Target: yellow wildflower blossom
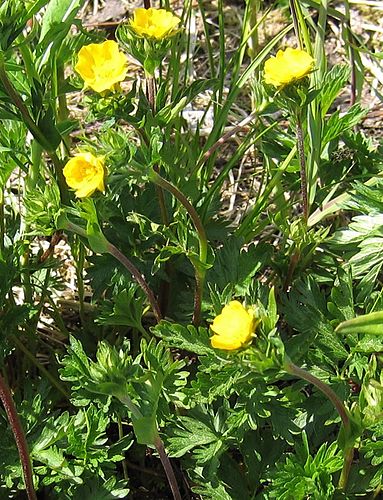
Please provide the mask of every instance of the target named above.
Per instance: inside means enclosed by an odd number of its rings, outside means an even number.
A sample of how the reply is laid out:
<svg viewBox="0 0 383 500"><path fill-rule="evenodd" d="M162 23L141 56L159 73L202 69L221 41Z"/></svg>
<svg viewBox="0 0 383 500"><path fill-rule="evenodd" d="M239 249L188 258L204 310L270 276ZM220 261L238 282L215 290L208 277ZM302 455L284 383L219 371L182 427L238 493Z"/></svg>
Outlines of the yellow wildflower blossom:
<svg viewBox="0 0 383 500"><path fill-rule="evenodd" d="M226 350L235 350L250 342L251 339L259 322L256 317L253 308L246 308L238 301L235 300L230 302L225 306L220 314L213 321L211 328L214 334L211 339L211 343L214 348Z"/></svg>
<svg viewBox="0 0 383 500"><path fill-rule="evenodd" d="M138 8L134 12L133 17L130 21L130 26L135 32L137 34L143 37L152 38L159 40L172 36L175 32L180 22L180 19L172 13L164 9L148 8L150 9Z"/></svg>
<svg viewBox="0 0 383 500"><path fill-rule="evenodd" d="M89 196L97 190L102 192L105 190L104 183L105 170L104 163L104 159L101 157L96 157L92 154L88 152L84 152L76 155L67 162L63 170L64 176L69 187L75 190L75 195L79 198L84 198Z"/></svg>
<svg viewBox="0 0 383 500"><path fill-rule="evenodd" d="M306 52L299 49L287 48L285 51L279 50L275 57L271 57L265 62L264 71L264 78L266 83L273 85L276 87L283 87L293 83L307 76L313 69L315 60Z"/></svg>
<svg viewBox="0 0 383 500"><path fill-rule="evenodd" d="M125 79L127 71L127 58L125 54L119 50L118 44L111 39L99 44L90 44L82 47L78 54L78 61L75 68L87 86L99 93L109 90L113 90L117 84Z"/></svg>

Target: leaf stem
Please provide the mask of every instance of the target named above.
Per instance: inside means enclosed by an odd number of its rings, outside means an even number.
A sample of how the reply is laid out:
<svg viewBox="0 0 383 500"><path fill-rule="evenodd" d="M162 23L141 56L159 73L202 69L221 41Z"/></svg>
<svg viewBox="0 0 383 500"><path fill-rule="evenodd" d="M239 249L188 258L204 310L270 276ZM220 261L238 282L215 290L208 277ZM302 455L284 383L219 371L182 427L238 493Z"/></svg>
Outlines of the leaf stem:
<svg viewBox="0 0 383 500"><path fill-rule="evenodd" d="M23 474L28 500L35 500L37 499L33 483L33 476L32 469L28 447L24 432L12 396L11 392L4 378L0 374L0 398L3 404L11 428L15 439L22 467Z"/></svg>
<svg viewBox="0 0 383 500"><path fill-rule="evenodd" d="M154 445L158 453L169 483L173 496L174 500L181 500L181 496L179 490L176 478L170 461L165 450L163 442L158 434L158 431L156 431L156 436L154 441ZM131 399L128 395L122 394L117 397L122 403L126 405L136 419L142 419L143 415L141 411Z"/></svg>
<svg viewBox="0 0 383 500"><path fill-rule="evenodd" d="M154 314L157 322L161 322L162 316L161 311L158 304L153 292L147 283L144 277L140 272L129 259L116 248L112 243L108 242L108 253L115 257L131 274L136 281L144 292L150 304Z"/></svg>
<svg viewBox="0 0 383 500"><path fill-rule="evenodd" d="M347 448L344 453L344 458L343 465L341 473L338 484L338 488L343 491L347 490L346 489L347 484L349 475L351 468L354 456L354 446Z"/></svg>

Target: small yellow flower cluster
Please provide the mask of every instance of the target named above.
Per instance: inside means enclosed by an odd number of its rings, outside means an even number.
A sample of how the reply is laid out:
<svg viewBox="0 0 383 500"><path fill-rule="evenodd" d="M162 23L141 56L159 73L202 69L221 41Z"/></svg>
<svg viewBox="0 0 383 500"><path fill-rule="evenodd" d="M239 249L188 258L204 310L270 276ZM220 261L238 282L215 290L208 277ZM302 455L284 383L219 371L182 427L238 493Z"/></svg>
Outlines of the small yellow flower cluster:
<svg viewBox="0 0 383 500"><path fill-rule="evenodd" d="M296 82L309 74L314 69L314 59L306 52L299 49L287 48L285 51L279 50L275 57L271 57L265 62L264 71L264 75L265 83L281 88Z"/></svg>
<svg viewBox="0 0 383 500"><path fill-rule="evenodd" d="M118 88L119 83L125 79L128 69L126 55L120 51L117 42L108 40L102 43L83 46L78 53L78 59L75 69L84 81L86 87L90 88L96 92L101 93ZM104 179L106 171L103 158L97 157L89 153L79 153L68 161L64 168L63 173L69 187L75 190L75 195L80 198L88 197L97 190L104 192ZM163 9L147 9L137 8L130 22L130 26L138 36L160 40L174 35L180 22L178 17Z"/></svg>
<svg viewBox="0 0 383 500"><path fill-rule="evenodd" d="M254 334L259 321L256 317L254 309L250 307L246 308L238 301L234 300L229 302L223 309L221 313L214 319L211 328L214 334L211 339L211 343L214 348L225 350L235 350L240 348L247 344L249 344Z"/></svg>

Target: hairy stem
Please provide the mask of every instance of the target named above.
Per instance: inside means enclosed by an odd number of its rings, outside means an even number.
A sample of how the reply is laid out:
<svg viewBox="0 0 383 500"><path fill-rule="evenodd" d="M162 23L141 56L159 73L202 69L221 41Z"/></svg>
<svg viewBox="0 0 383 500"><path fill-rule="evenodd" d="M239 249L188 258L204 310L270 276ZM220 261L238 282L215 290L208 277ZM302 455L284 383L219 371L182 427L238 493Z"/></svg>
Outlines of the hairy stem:
<svg viewBox="0 0 383 500"><path fill-rule="evenodd" d="M346 449L344 453L344 458L343 465L341 473L338 484L338 488L343 491L347 490L346 489L347 484L354 456L354 447L349 447L351 448Z"/></svg>
<svg viewBox="0 0 383 500"><path fill-rule="evenodd" d="M151 306L153 312L155 316L157 322L160 322L162 318L161 310L152 290L147 283L144 277L140 272L129 259L116 248L113 244L109 242L108 245L108 252L112 255L128 270L144 292Z"/></svg>
<svg viewBox="0 0 383 500"><path fill-rule="evenodd" d="M301 192L303 208L303 214L304 220L307 224L309 213L307 185L306 162L305 156L304 143L302 122L300 110L298 110L296 118L297 122L296 127L297 147L299 159L300 167Z"/></svg>
<svg viewBox="0 0 383 500"><path fill-rule="evenodd" d="M158 434L156 430L156 436L153 443L158 453L169 483L173 496L174 500L181 500L181 496L178 487L177 481L169 458L166 453L163 442ZM137 419L144 418L140 410L128 395L124 394L117 397L122 403L126 405L134 417Z"/></svg>
<svg viewBox="0 0 383 500"><path fill-rule="evenodd" d="M315 376L291 362L290 359L284 363L284 368L287 373L294 375L312 384L320 390L332 403L336 409L341 419L344 426L346 432L350 431L350 420L346 409L342 401L332 389L327 384L323 382Z"/></svg>
<svg viewBox="0 0 383 500"><path fill-rule="evenodd" d="M188 213L193 223L198 236L199 244L199 264L193 264L195 268L195 276L196 282L194 302L193 324L198 325L200 321L202 299L206 270L208 244L205 230L201 220L197 212L193 206L180 190L172 184L160 176L156 171L152 170L150 178L152 182L171 193L184 207Z"/></svg>
<svg viewBox="0 0 383 500"><path fill-rule="evenodd" d="M11 428L15 439L22 467L23 474L28 500L36 500L36 495L33 484L33 476L28 447L23 429L11 394L10 390L3 377L0 374L0 398L2 402Z"/></svg>
<svg viewBox="0 0 383 500"><path fill-rule="evenodd" d="M161 312L157 301L152 290L147 283L144 277L129 259L123 254L111 243L104 237L106 246L106 251L117 259L131 274L145 294L151 306L157 322L159 322L162 318ZM62 229L70 231L87 239L87 232L81 227L66 220L62 227Z"/></svg>
<svg viewBox="0 0 383 500"><path fill-rule="evenodd" d="M174 471L169 458L166 453L163 442L159 436L158 437L155 442L155 446L166 474L173 496L174 500L181 500L181 497L178 486Z"/></svg>

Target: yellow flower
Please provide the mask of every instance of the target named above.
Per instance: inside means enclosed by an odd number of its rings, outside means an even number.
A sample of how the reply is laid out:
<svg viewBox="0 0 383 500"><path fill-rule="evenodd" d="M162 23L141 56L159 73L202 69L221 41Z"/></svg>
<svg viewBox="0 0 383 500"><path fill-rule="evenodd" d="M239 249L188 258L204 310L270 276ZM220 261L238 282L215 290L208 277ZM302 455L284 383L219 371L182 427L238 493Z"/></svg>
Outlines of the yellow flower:
<svg viewBox="0 0 383 500"><path fill-rule="evenodd" d="M211 339L211 343L214 348L226 350L236 350L248 343L251 339L259 322L256 317L253 309L244 307L239 301L231 301L225 306L220 314L213 321L211 328L214 334Z"/></svg>
<svg viewBox="0 0 383 500"><path fill-rule="evenodd" d="M170 12L164 9L148 8L150 9L138 8L135 9L133 17L130 21L130 26L137 34L141 36L158 40L171 36L174 34L180 22L179 18Z"/></svg>
<svg viewBox="0 0 383 500"><path fill-rule="evenodd" d="M303 78L309 74L313 69L315 61L307 52L299 49L287 48L285 51L279 50L275 57L271 57L265 62L264 73L265 82L276 87L283 87Z"/></svg>
<svg viewBox="0 0 383 500"><path fill-rule="evenodd" d="M75 190L75 195L80 198L88 197L97 190L104 192L104 178L105 174L104 159L101 157L96 157L87 151L76 155L67 162L63 170L64 175L68 186Z"/></svg>
<svg viewBox="0 0 383 500"><path fill-rule="evenodd" d="M113 90L117 84L125 79L127 71L127 58L125 54L119 51L118 44L114 41L108 40L99 44L90 44L82 47L78 54L78 61L75 68L87 86L99 93L109 90Z"/></svg>

